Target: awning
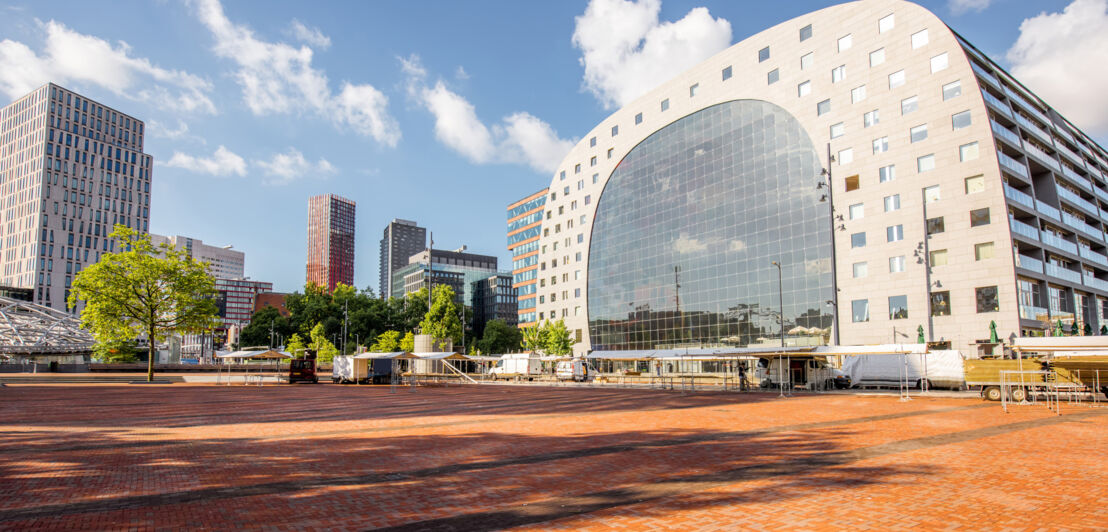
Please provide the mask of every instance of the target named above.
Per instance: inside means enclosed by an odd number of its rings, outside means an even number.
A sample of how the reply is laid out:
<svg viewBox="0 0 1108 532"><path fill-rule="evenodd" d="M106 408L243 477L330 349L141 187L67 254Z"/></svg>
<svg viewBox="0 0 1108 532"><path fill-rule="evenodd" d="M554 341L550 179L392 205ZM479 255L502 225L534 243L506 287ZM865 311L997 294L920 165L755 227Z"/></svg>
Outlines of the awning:
<svg viewBox="0 0 1108 532"><path fill-rule="evenodd" d="M1082 351L1097 351L1108 352L1108 336L1072 336L1068 337L1017 337L1010 343L1013 351L1048 353L1060 354L1061 351L1075 352Z"/></svg>
<svg viewBox="0 0 1108 532"><path fill-rule="evenodd" d="M360 353L352 357L355 359L376 359L399 360L405 360L416 359L417 357L411 353L407 352L367 352L365 353Z"/></svg>
<svg viewBox="0 0 1108 532"><path fill-rule="evenodd" d="M290 353L273 350L256 351L235 351L216 355L216 358L227 359L289 359L294 358Z"/></svg>
<svg viewBox="0 0 1108 532"><path fill-rule="evenodd" d="M433 352L429 353L412 353L416 358L426 360L469 360L468 356L457 353L451 352Z"/></svg>
<svg viewBox="0 0 1108 532"><path fill-rule="evenodd" d="M927 352L927 344L906 343L904 344L893 344L841 346L820 346L816 348L813 354L822 355L889 355L922 354Z"/></svg>
<svg viewBox="0 0 1108 532"><path fill-rule="evenodd" d="M781 356L811 354L815 346L791 347L764 346L760 347L730 348L725 347L715 348L700 348L678 349L594 351L587 356L591 359L622 360L626 361L668 359L699 359L703 360L740 359L752 358L761 355L777 355Z"/></svg>

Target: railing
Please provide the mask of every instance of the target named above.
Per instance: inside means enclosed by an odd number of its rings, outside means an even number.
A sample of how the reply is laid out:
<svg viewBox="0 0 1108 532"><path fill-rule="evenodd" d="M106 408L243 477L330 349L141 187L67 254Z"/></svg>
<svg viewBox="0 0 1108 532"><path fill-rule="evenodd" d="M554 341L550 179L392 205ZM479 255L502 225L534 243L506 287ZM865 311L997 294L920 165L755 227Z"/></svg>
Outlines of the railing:
<svg viewBox="0 0 1108 532"><path fill-rule="evenodd" d="M1087 274L1086 273L1083 277L1084 284L1089 287L1099 290L1108 292L1108 281L1101 280Z"/></svg>
<svg viewBox="0 0 1108 532"><path fill-rule="evenodd" d="M1040 140L1049 145L1053 145L1053 139L1043 128L1029 119L1018 113L1015 113L1015 120L1026 130L1036 135Z"/></svg>
<svg viewBox="0 0 1108 532"><path fill-rule="evenodd" d="M1039 229L1023 222L1018 221L1011 217L1009 217L1010 225L1012 232L1037 241L1040 241L1040 233Z"/></svg>
<svg viewBox="0 0 1108 532"><path fill-rule="evenodd" d="M1003 90L1011 100L1020 104L1024 111L1028 112L1046 124L1052 124L1051 120L1042 112L1035 107L1021 95L1009 87L1005 86Z"/></svg>
<svg viewBox="0 0 1108 532"><path fill-rule="evenodd" d="M1054 234L1048 231L1040 231L1040 239L1043 243L1054 247L1061 250L1066 251L1077 256L1077 248L1076 244Z"/></svg>
<svg viewBox="0 0 1108 532"><path fill-rule="evenodd" d="M1076 144L1076 140L1074 138L1070 133L1060 126L1054 125L1054 130L1061 136L1072 143Z"/></svg>
<svg viewBox="0 0 1108 532"><path fill-rule="evenodd" d="M982 67L976 63L971 61L971 66L975 73L999 89L1001 86L999 80L993 75L988 72Z"/></svg>
<svg viewBox="0 0 1108 532"><path fill-rule="evenodd" d="M1033 209L1035 208L1035 201L1030 195L1020 191L1005 183L1004 188L1005 196L1015 202L1026 206Z"/></svg>
<svg viewBox="0 0 1108 532"><path fill-rule="evenodd" d="M1070 157L1073 163L1080 166L1084 167L1084 162L1081 156L1071 150L1062 142L1055 142L1055 147L1062 153Z"/></svg>
<svg viewBox="0 0 1108 532"><path fill-rule="evenodd" d="M1108 256L1096 252L1085 246L1079 246L1079 256L1087 260L1108 268Z"/></svg>
<svg viewBox="0 0 1108 532"><path fill-rule="evenodd" d="M1027 167L1023 163L1018 161L998 150L997 155L998 155L998 159L1001 165L1008 169L1016 175L1026 178L1029 178L1029 173Z"/></svg>
<svg viewBox="0 0 1108 532"><path fill-rule="evenodd" d="M1042 214L1047 216L1055 220L1060 221L1061 219L1061 215L1059 210L1047 204L1041 200L1035 200L1036 210Z"/></svg>
<svg viewBox="0 0 1108 532"><path fill-rule="evenodd" d="M1042 274L1044 271L1043 262L1026 256L1021 254L1017 254L1017 266L1021 268Z"/></svg>
<svg viewBox="0 0 1108 532"><path fill-rule="evenodd" d="M1083 186L1087 189L1092 189L1092 182L1087 178L1079 174L1074 170L1062 164L1062 174L1068 178Z"/></svg>
<svg viewBox="0 0 1108 532"><path fill-rule="evenodd" d="M1023 146L1028 153L1037 157L1042 162L1057 172L1061 172L1062 167L1053 156L1041 149L1032 142L1025 142Z"/></svg>
<svg viewBox="0 0 1108 532"><path fill-rule="evenodd" d="M1081 273L1052 264L1046 262L1045 267L1045 274L1051 276L1079 284L1082 282L1082 277Z"/></svg>
<svg viewBox="0 0 1108 532"><path fill-rule="evenodd" d="M1065 224L1075 228L1091 238L1098 240L1103 242L1103 231L1090 225L1076 217L1066 212L1062 212L1062 220Z"/></svg>
<svg viewBox="0 0 1108 532"><path fill-rule="evenodd" d="M1047 308L1028 305L1019 305L1019 314L1022 319L1045 321L1049 320L1049 314Z"/></svg>
<svg viewBox="0 0 1108 532"><path fill-rule="evenodd" d="M1108 192L1098 187L1093 187L1093 191L1098 198L1108 203ZM1103 212L1101 216L1104 216Z"/></svg>
<svg viewBox="0 0 1108 532"><path fill-rule="evenodd" d="M1060 197L1079 207L1087 210L1089 214L1099 215L1099 211L1097 206L1075 193L1064 187L1056 186L1057 190Z"/></svg>
<svg viewBox="0 0 1108 532"><path fill-rule="evenodd" d="M983 96L986 102L995 107L996 110L1008 118L1013 118L1012 112L1007 104L1000 100L984 89L982 89Z"/></svg>
<svg viewBox="0 0 1108 532"><path fill-rule="evenodd" d="M994 120L990 120L992 126L992 130L999 136L1012 143L1018 147L1022 147L1022 141L1019 135Z"/></svg>
<svg viewBox="0 0 1108 532"><path fill-rule="evenodd" d="M1106 211L1102 208L1098 208L1098 212L1100 220L1108 220L1108 211Z"/></svg>

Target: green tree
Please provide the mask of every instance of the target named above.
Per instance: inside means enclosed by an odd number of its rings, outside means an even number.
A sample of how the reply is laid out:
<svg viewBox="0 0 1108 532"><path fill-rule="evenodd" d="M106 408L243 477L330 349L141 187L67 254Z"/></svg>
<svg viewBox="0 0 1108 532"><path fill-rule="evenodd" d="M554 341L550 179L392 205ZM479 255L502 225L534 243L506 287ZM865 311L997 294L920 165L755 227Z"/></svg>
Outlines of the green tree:
<svg viewBox="0 0 1108 532"><path fill-rule="evenodd" d="M445 285L435 285L433 291L433 299L431 307L420 324L421 333L430 335L437 343L448 339L455 343L460 343L462 336L462 327L457 307L454 301L455 293L452 287Z"/></svg>
<svg viewBox="0 0 1108 532"><path fill-rule="evenodd" d="M376 352L395 352L401 350L400 347L401 337L399 331L387 331L380 334L371 348L371 351Z"/></svg>
<svg viewBox="0 0 1108 532"><path fill-rule="evenodd" d="M497 354L501 354L518 351L523 339L523 334L519 329L508 324L501 320L492 320L486 324L482 339L476 343L476 347L483 353Z"/></svg>
<svg viewBox="0 0 1108 532"><path fill-rule="evenodd" d="M135 347L132 341L124 341L123 342L103 343L96 343L93 348L93 357L105 363L131 363L137 360Z"/></svg>
<svg viewBox="0 0 1108 532"><path fill-rule="evenodd" d="M288 340L286 347L287 352L297 358L301 357L306 347L302 339L298 333L294 333Z"/></svg>
<svg viewBox="0 0 1108 532"><path fill-rule="evenodd" d="M400 341L399 345L400 351L409 352L409 353L414 351L414 334L409 330Z"/></svg>
<svg viewBox="0 0 1108 532"><path fill-rule="evenodd" d="M573 342L563 320L560 319L552 324L548 322L542 326L546 329L545 336L545 350L546 354L557 356L567 356L572 354L572 346Z"/></svg>
<svg viewBox="0 0 1108 532"><path fill-rule="evenodd" d="M338 349L326 338L325 330L322 324L318 324L311 330L310 337L310 348L316 351L317 359L318 363L331 362L338 353Z"/></svg>
<svg viewBox="0 0 1108 532"><path fill-rule="evenodd" d="M102 254L100 260L79 273L74 280L68 302L69 308L76 308L80 301L86 302L81 314L82 327L90 331L99 344L118 344L144 334L148 337L148 381L153 381L153 368L157 343L176 333L198 333L218 325L214 280L207 270L207 264L194 261L185 250L178 250L167 244L153 247L148 236L118 223L109 237L117 242L119 251Z"/></svg>
<svg viewBox="0 0 1108 532"><path fill-rule="evenodd" d="M538 324L525 328L521 330L522 339L522 343L525 350L538 353L543 352L545 348L546 327L545 324Z"/></svg>
<svg viewBox="0 0 1108 532"><path fill-rule="evenodd" d="M284 317L275 307L267 306L254 313L249 324L241 330L239 342L242 346L278 346L278 335L283 338L288 338L294 331L288 318Z"/></svg>

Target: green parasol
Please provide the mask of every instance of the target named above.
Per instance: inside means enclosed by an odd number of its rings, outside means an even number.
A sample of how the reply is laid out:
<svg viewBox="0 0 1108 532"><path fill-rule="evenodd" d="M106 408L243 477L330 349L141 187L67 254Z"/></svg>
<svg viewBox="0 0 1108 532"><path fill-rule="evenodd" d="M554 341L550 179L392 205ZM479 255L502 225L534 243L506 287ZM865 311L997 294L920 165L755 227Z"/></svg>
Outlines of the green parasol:
<svg viewBox="0 0 1108 532"><path fill-rule="evenodd" d="M922 325L919 325L918 329L917 330L918 334L917 343L921 344L925 343L924 329Z"/></svg>
<svg viewBox="0 0 1108 532"><path fill-rule="evenodd" d="M1086 336L1090 336L1092 335L1092 331L1091 326L1089 323L1085 323L1084 326L1083 331L1083 335Z"/></svg>
<svg viewBox="0 0 1108 532"><path fill-rule="evenodd" d="M1078 323L1075 320L1071 325L1070 336L1074 336L1078 335L1079 331Z"/></svg>
<svg viewBox="0 0 1108 532"><path fill-rule="evenodd" d="M999 339L997 333L995 320L990 322L990 343L994 344L999 343Z"/></svg>
<svg viewBox="0 0 1108 532"><path fill-rule="evenodd" d="M1061 320L1058 320L1055 328L1053 336L1058 337L1062 336L1063 334L1063 325Z"/></svg>

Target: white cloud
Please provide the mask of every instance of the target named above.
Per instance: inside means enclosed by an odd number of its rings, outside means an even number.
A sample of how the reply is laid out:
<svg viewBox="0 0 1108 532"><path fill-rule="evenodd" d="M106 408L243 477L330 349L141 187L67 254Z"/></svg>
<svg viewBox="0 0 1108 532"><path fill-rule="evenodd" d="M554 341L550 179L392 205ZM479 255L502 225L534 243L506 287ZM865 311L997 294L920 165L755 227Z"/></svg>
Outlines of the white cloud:
<svg viewBox="0 0 1108 532"><path fill-rule="evenodd" d="M690 238L687 233L681 233L674 243L673 249L681 254L694 253L704 251L708 248L708 244L695 238Z"/></svg>
<svg viewBox="0 0 1108 532"><path fill-rule="evenodd" d="M215 113L215 107L208 95L212 88L211 84L201 77L178 70L169 70L153 65L149 59L133 56L131 48L124 41L113 44L94 36L79 33L58 22L52 20L40 25L45 34L45 42L40 54L23 43L6 39L0 41L0 90L12 98L18 97L50 81L62 84L73 83L86 83L104 88L119 96L177 110Z"/></svg>
<svg viewBox="0 0 1108 532"><path fill-rule="evenodd" d="M310 27L306 26L298 20L294 19L291 24L289 31L294 38L313 46L323 49L329 48L331 44L330 38L322 33L318 28Z"/></svg>
<svg viewBox="0 0 1108 532"><path fill-rule="evenodd" d="M989 7L992 1L993 0L948 0L948 7L952 13L957 16L972 11L979 12L983 11Z"/></svg>
<svg viewBox="0 0 1108 532"><path fill-rule="evenodd" d="M245 176L247 171L246 161L240 156L232 152L225 147L220 145L211 157L199 157L185 154L181 152L175 152L169 161L165 163L166 166L184 169L189 171L217 176L227 176L232 175Z"/></svg>
<svg viewBox="0 0 1108 532"><path fill-rule="evenodd" d="M1043 13L1023 21L1020 26L1020 35L1014 45L1007 52L1012 74L1077 125L1088 132L1098 134L1108 133L1108 106L1104 105L1104 94L1108 93L1108 69L1089 67L1103 64L1108 54L1108 0L1074 0L1061 12Z"/></svg>
<svg viewBox="0 0 1108 532"><path fill-rule="evenodd" d="M286 152L276 154L268 161L257 160L253 163L262 168L267 174L276 178L269 182L273 184L284 184L303 177L322 176L334 174L338 171L330 162L321 157L317 162L308 161L299 150L290 147Z"/></svg>
<svg viewBox="0 0 1108 532"><path fill-rule="evenodd" d="M338 125L347 127L384 145L395 147L401 136L398 123L387 111L388 98L372 85L344 82L337 94L333 93L326 73L313 66L313 49L305 44L298 48L285 43L264 41L256 37L248 27L232 23L226 16L218 0L198 0L197 10L200 21L212 32L216 42L214 50L218 56L234 61L238 67L235 78L242 90L244 103L256 115L310 112L329 119Z"/></svg>
<svg viewBox="0 0 1108 532"><path fill-rule="evenodd" d="M426 84L427 72L416 55L406 59L400 58L402 70L407 77L407 90L409 97L431 112L435 119L435 135L440 142L474 163L510 163L525 164L539 172L552 173L560 161L573 146L576 141L561 139L549 124L525 112L518 112L503 118L501 122L490 127L485 125L477 115L475 107L465 98L449 89L441 79L432 86Z"/></svg>
<svg viewBox="0 0 1108 532"><path fill-rule="evenodd" d="M682 19L675 22L659 22L661 0L642 0L638 2L623 0L591 0L583 15L577 17L572 42L583 53L579 61L585 70L583 84L606 108L621 107L667 80L729 46L732 36L730 23L722 18L713 18L705 7L692 8Z"/></svg>

